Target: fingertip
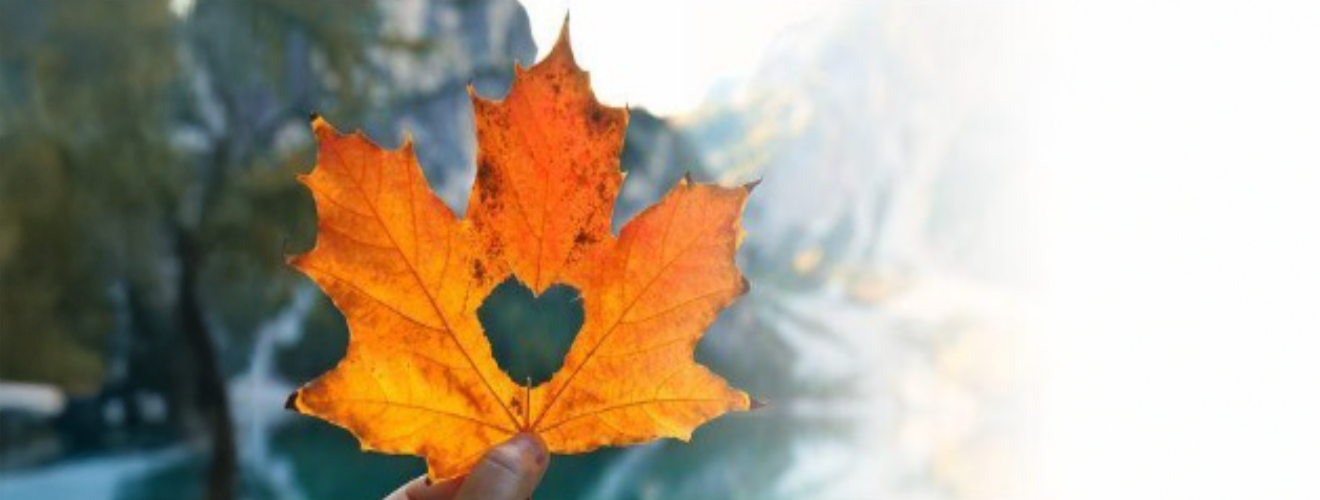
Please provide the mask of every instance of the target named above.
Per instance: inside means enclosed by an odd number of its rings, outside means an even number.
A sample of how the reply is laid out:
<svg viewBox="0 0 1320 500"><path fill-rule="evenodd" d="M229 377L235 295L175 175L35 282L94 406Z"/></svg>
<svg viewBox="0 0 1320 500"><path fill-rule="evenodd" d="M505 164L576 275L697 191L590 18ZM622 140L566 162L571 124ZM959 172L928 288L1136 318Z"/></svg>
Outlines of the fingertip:
<svg viewBox="0 0 1320 500"><path fill-rule="evenodd" d="M522 500L528 497L539 483L548 463L548 451L541 439L529 434L519 434L487 452L460 488L456 498L474 500L478 499L491 500Z"/></svg>
<svg viewBox="0 0 1320 500"><path fill-rule="evenodd" d="M548 451L544 441L534 434L526 433L520 433L493 449L499 456L491 458L500 459L507 458L511 464L515 462L520 474L536 473L538 469L543 469L548 461ZM533 467L525 467L529 464Z"/></svg>
<svg viewBox="0 0 1320 500"><path fill-rule="evenodd" d="M538 467L544 468L547 464L549 456L548 448L543 440L539 436L532 434L521 434L519 435L530 441L529 448L532 455L533 461Z"/></svg>

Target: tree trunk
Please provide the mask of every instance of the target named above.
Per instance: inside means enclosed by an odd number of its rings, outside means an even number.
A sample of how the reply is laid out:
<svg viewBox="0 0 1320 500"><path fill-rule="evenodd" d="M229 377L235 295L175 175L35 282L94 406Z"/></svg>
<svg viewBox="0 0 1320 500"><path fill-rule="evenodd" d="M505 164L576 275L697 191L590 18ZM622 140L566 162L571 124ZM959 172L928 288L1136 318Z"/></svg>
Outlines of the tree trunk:
<svg viewBox="0 0 1320 500"><path fill-rule="evenodd" d="M180 259L178 316L180 327L192 352L197 380L197 402L202 415L210 429L212 457L208 469L208 486L206 496L207 500L230 500L234 498L237 472L236 443L224 375L220 369L218 355L205 319L198 291L200 267L199 254L194 237L187 229L179 228L176 234L177 251Z"/></svg>

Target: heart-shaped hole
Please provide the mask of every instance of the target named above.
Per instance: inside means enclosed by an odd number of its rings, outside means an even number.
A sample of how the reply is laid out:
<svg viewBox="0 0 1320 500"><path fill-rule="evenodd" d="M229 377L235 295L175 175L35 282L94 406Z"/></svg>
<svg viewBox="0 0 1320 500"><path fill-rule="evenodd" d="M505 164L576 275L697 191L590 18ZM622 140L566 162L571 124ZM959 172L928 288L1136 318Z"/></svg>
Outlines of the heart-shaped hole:
<svg viewBox="0 0 1320 500"><path fill-rule="evenodd" d="M516 382L534 387L548 380L563 364L565 355L572 344L584 320L584 311L578 290L567 285L556 285L549 288L539 297L534 296L531 290L515 279L509 278L494 289L477 310L478 318L491 344L496 363Z"/></svg>

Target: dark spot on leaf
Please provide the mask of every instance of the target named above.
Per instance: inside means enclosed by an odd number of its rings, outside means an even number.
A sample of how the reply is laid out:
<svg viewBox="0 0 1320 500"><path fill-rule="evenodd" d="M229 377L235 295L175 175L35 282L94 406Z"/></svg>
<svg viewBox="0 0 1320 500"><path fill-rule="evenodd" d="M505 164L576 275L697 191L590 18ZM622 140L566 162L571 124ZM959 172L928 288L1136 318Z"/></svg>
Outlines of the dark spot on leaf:
<svg viewBox="0 0 1320 500"><path fill-rule="evenodd" d="M496 199L500 192L501 187L500 176L493 164L486 158L480 158L477 173L476 182L479 188L481 201L486 202Z"/></svg>
<svg viewBox="0 0 1320 500"><path fill-rule="evenodd" d="M601 134L609 130L610 125L610 118L603 107L594 103L589 102L586 104L587 110L587 123L592 133Z"/></svg>
<svg viewBox="0 0 1320 500"><path fill-rule="evenodd" d="M486 272L485 268L481 261L473 261L472 269L472 273L473 279L479 282L485 281L484 280Z"/></svg>
<svg viewBox="0 0 1320 500"><path fill-rule="evenodd" d="M578 232L574 239L574 244L578 246L584 246L596 243L599 239L597 235L592 234L584 228L583 230Z"/></svg>

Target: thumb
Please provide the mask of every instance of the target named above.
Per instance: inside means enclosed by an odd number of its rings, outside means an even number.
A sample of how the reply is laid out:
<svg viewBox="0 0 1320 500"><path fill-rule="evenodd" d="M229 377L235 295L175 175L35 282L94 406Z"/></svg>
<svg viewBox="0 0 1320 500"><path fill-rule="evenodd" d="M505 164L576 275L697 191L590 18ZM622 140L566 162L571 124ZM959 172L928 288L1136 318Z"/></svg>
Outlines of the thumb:
<svg viewBox="0 0 1320 500"><path fill-rule="evenodd" d="M454 500L524 500L531 497L532 492L540 481L548 464L548 453L543 443L536 437L530 434L519 434L508 441L488 451L463 482Z"/></svg>

